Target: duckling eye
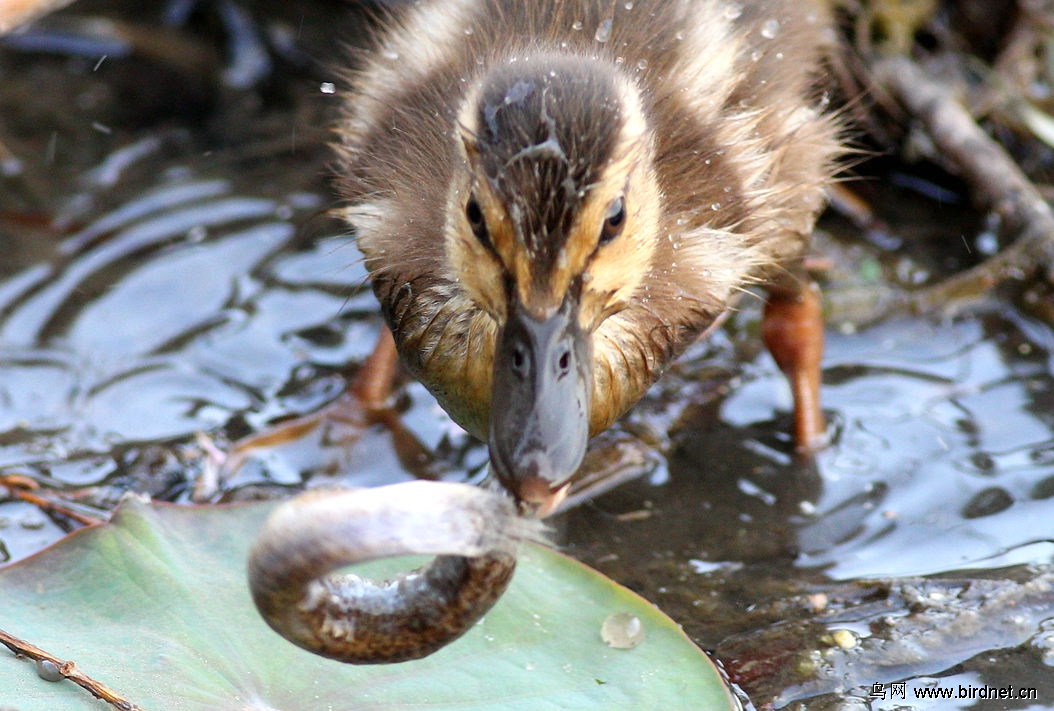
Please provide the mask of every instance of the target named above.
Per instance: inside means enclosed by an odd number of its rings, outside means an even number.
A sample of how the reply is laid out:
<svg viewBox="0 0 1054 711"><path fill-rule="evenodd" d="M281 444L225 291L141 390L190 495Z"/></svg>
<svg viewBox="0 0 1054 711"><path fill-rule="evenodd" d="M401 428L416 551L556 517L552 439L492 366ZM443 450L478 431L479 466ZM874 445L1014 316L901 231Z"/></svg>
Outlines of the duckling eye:
<svg viewBox="0 0 1054 711"><path fill-rule="evenodd" d="M469 199L466 205L465 212L469 225L476 237L483 246L489 248L491 247L489 235L483 213L477 200L473 194Z"/></svg>
<svg viewBox="0 0 1054 711"><path fill-rule="evenodd" d="M616 238L620 234L625 223L626 214L624 197L620 196L610 206L603 224L599 241L601 245L607 244Z"/></svg>

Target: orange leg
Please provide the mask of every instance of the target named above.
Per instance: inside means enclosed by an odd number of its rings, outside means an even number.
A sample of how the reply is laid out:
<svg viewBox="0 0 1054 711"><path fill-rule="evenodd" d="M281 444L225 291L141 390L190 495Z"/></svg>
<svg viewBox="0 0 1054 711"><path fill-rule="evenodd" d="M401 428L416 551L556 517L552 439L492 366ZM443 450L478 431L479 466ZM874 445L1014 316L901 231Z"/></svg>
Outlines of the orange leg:
<svg viewBox="0 0 1054 711"><path fill-rule="evenodd" d="M344 431L357 432L378 421L386 422L392 418L387 411L387 405L398 369L398 358L393 337L388 327L382 327L376 346L356 374L347 392L317 412L287 420L265 430L242 439L234 443L222 466L223 472L228 475L237 470L253 453L264 449L302 440L322 428L334 426Z"/></svg>
<svg viewBox="0 0 1054 711"><path fill-rule="evenodd" d="M763 340L781 370L789 380L794 400L794 432L797 449L803 452L811 452L822 447L826 441L825 423L821 408L819 395L824 337L822 307L819 289L811 280L795 291L772 291L764 309L762 325Z"/></svg>
<svg viewBox="0 0 1054 711"><path fill-rule="evenodd" d="M353 395L370 411L384 407L392 393L394 381L398 370L398 356L394 339L391 332L386 326L382 326L377 343L373 351L357 372L350 388Z"/></svg>

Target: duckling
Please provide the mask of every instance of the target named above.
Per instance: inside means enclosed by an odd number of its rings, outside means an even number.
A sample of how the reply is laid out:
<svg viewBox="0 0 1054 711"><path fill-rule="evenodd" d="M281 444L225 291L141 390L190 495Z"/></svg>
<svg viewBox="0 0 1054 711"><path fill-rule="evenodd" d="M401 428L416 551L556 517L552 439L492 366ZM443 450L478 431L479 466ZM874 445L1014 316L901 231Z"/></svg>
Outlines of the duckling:
<svg viewBox="0 0 1054 711"><path fill-rule="evenodd" d="M627 412L677 355L721 320L741 293L754 286L768 291L762 336L791 383L795 401L795 437L800 448L817 448L825 434L819 399L822 323L818 294L801 263L841 149L839 120L828 112L817 85L831 40L820 0L531 0L438 0L413 4L388 19L351 83L338 134L338 183L386 321L403 362L462 428L488 442L493 473L526 509L543 515L560 501L582 460L589 439Z"/></svg>

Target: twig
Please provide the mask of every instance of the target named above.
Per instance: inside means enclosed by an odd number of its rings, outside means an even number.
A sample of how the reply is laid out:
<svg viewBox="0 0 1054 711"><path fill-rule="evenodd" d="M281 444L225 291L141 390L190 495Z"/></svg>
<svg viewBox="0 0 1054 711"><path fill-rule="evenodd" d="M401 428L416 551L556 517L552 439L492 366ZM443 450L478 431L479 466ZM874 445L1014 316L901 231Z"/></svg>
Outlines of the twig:
<svg viewBox="0 0 1054 711"><path fill-rule="evenodd" d="M894 56L878 60L873 67L873 76L878 85L897 99L908 112L921 123L939 151L969 183L978 202L1001 216L1005 225L1019 234L1013 244L982 263L934 286L908 295L898 304L916 313L933 311L965 297L983 293L1006 279L1025 279L1041 268L1047 280L1054 282L1054 213L1033 184L1001 146L986 134L957 100L941 85L934 81L913 61L903 56Z"/></svg>
<svg viewBox="0 0 1054 711"><path fill-rule="evenodd" d="M79 512L66 502L55 500L33 492L39 487L33 480L19 476L0 476L0 485L7 489L11 497L34 505L46 512L56 513L85 525L96 525L104 522L104 519L85 513Z"/></svg>
<svg viewBox="0 0 1054 711"><path fill-rule="evenodd" d="M49 665L48 669L80 686L97 698L110 704L121 711L145 711L143 708L127 700L100 682L96 681L79 670L73 661L60 659L31 644L0 630L0 642L16 655L28 657L39 664Z"/></svg>

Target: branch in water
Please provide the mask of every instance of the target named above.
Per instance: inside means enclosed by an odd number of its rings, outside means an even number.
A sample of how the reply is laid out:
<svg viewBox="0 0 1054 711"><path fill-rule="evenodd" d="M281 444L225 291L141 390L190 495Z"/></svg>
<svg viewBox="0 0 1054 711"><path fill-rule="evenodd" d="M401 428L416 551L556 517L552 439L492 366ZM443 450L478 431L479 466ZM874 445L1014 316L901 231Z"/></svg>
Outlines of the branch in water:
<svg viewBox="0 0 1054 711"><path fill-rule="evenodd" d="M284 504L271 515L249 556L249 584L255 604L268 624L290 642L317 654L350 663L364 664L397 662L425 657L461 636L498 601L511 579L520 542L541 537L542 523L520 517L511 499L500 494L464 484L418 481L371 489L311 491ZM437 555L429 566L380 583L351 574L329 575L338 568L369 560L417 554Z"/></svg>
<svg viewBox="0 0 1054 711"><path fill-rule="evenodd" d="M1047 280L1054 281L1054 213L1033 184L1001 146L984 132L960 103L954 99L945 87L932 79L914 62L906 57L896 56L879 60L872 69L876 82L894 97L924 128L942 155L968 181L979 203L1000 215L1009 229L1019 232L1016 241L1002 252L973 268L931 287L909 295L905 303L895 303L917 313L933 311L965 298L981 296L1001 281L1012 278L1024 279L1040 268Z"/></svg>

